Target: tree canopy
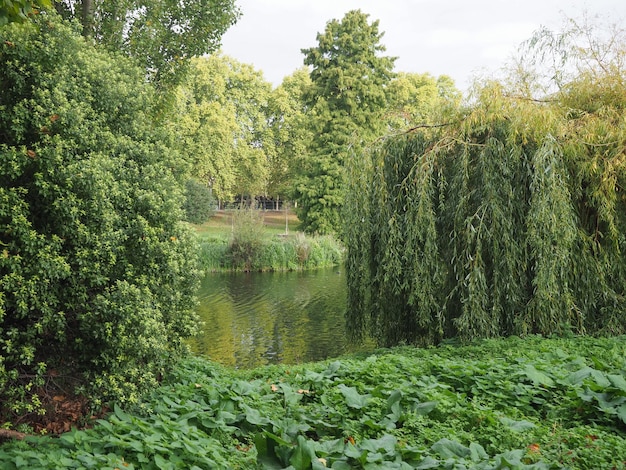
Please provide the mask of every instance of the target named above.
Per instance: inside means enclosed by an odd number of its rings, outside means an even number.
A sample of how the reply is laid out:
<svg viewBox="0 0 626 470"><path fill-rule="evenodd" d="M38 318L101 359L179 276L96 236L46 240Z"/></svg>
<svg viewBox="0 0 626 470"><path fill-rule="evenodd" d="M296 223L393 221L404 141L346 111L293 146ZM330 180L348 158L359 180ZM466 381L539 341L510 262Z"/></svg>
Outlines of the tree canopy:
<svg viewBox="0 0 626 470"><path fill-rule="evenodd" d="M445 126L420 128L382 140L363 158L353 158L349 164L353 177L349 191L350 210L345 211L349 297L348 326L355 336L370 334L385 346L401 343L434 344L451 337L470 339L516 334L625 334L626 264L624 234L626 230L626 201L623 191L626 180L626 75L620 59L603 63L587 60L568 81L558 83L551 94L539 99L527 92L539 89L529 85L527 71L506 86L498 82L484 83L476 89L476 103ZM625 43L613 36L611 42L615 58L624 57ZM585 49L578 44L571 49L578 59ZM592 56L598 48L587 49Z"/></svg>
<svg viewBox="0 0 626 470"><path fill-rule="evenodd" d="M268 187L269 161L274 151L274 142L268 116L272 90L271 84L264 79L261 73L250 65L241 63L227 56L217 53L210 56L193 59L188 73L175 92L175 106L166 121L176 139L176 144L189 168L192 177L213 189L215 197L221 200L230 200L236 195L265 195Z"/></svg>
<svg viewBox="0 0 626 470"><path fill-rule="evenodd" d="M112 52L122 52L133 59L145 69L149 77L157 83L171 83L177 81L189 59L216 51L219 47L222 35L238 20L239 13L234 0L152 0L148 2L141 0L61 0L56 3L56 8L66 19L73 18L80 21L83 35L92 38L98 43L103 45Z"/></svg>
<svg viewBox="0 0 626 470"><path fill-rule="evenodd" d="M324 32L317 35L318 46L301 50L305 56L305 64L311 67L310 74L312 85L304 96L312 138L302 178L296 186L296 198L299 204L298 215L305 230L324 234L340 229L339 210L343 203L344 193L344 163L349 153L358 153L381 132L381 117L387 105L385 89L393 77L394 58L381 55L386 49L380 42L383 34L379 32L379 21L368 22L368 15L358 10L347 12L342 21L334 20L329 21Z"/></svg>

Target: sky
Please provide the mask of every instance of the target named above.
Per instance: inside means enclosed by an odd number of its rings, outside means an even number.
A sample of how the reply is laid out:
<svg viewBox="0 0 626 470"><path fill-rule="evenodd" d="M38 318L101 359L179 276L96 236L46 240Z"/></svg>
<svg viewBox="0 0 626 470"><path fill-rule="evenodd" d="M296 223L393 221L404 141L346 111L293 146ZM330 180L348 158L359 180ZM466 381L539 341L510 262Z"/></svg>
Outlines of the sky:
<svg viewBox="0 0 626 470"><path fill-rule="evenodd" d="M304 66L301 49L317 46L316 35L324 31L327 22L333 19L341 20L347 11L358 9L369 15L369 21L379 20L379 31L385 33L380 42L387 48L386 55L397 57L395 72L429 73L434 76L445 75L452 77L459 89L466 90L474 77L495 75L516 52L520 44L531 37L534 31L544 26L556 31L561 30L567 18L582 19L585 14L613 22L626 21L626 0L288 0L235 0L243 15L236 24L231 27L222 38L222 52L263 72L264 78L277 87L287 75Z"/></svg>

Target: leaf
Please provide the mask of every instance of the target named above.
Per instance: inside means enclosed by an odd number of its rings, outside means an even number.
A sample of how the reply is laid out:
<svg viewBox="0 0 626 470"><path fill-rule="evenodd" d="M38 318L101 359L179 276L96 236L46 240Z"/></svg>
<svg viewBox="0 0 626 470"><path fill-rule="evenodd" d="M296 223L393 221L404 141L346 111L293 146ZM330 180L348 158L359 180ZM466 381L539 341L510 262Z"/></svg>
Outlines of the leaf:
<svg viewBox="0 0 626 470"><path fill-rule="evenodd" d="M511 430L515 432L521 432L536 427L533 423L525 420L517 421L506 417L500 418L500 422L506 426Z"/></svg>
<svg viewBox="0 0 626 470"><path fill-rule="evenodd" d="M173 464L169 462L159 454L155 454L154 457L154 461L157 467L161 470L168 470L172 468L174 468Z"/></svg>
<svg viewBox="0 0 626 470"><path fill-rule="evenodd" d="M300 435L297 439L297 445L290 459L289 458L289 463L297 470L308 470L311 466L313 459L315 459L315 454L310 444L304 437Z"/></svg>
<svg viewBox="0 0 626 470"><path fill-rule="evenodd" d="M114 413L117 418L121 421L123 422L127 422L131 419L129 415L124 412L118 405L117 402L114 406Z"/></svg>
<svg viewBox="0 0 626 470"><path fill-rule="evenodd" d="M578 385L582 383L584 379L590 376L593 369L587 366L579 370L570 374L567 379L567 382L572 385Z"/></svg>
<svg viewBox="0 0 626 470"><path fill-rule="evenodd" d="M251 424L261 426L265 425L270 423L270 420L266 417L261 415L259 411L250 407L246 405L242 405L242 408L245 414L245 419Z"/></svg>
<svg viewBox="0 0 626 470"><path fill-rule="evenodd" d="M336 454L342 454L345 445L343 437L338 439L327 441L317 442L317 455L326 456Z"/></svg>
<svg viewBox="0 0 626 470"><path fill-rule="evenodd" d="M470 453L470 457L473 462L480 462L489 459L489 456L483 447L477 443L473 442L469 444Z"/></svg>
<svg viewBox="0 0 626 470"><path fill-rule="evenodd" d="M417 470L424 470L436 468L442 468L439 461L434 459L431 457L426 457L418 464L414 468Z"/></svg>
<svg viewBox="0 0 626 470"><path fill-rule="evenodd" d="M346 401L347 406L353 408L357 409L361 409L367 406L370 400L371 395L367 394L363 395L359 394L355 387L348 387L341 383L338 387L340 391L343 395Z"/></svg>
<svg viewBox="0 0 626 470"><path fill-rule="evenodd" d="M382 451L387 454L394 454L397 440L394 436L388 434L384 434L381 438L377 439L365 439L361 444L361 448L368 451L373 452L378 452Z"/></svg>
<svg viewBox="0 0 626 470"><path fill-rule="evenodd" d="M455 441L450 440L446 438L442 438L442 439L433 444L431 448L434 451L439 455L444 458L453 458L458 457L465 458L469 457L471 453L470 449Z"/></svg>
<svg viewBox="0 0 626 470"><path fill-rule="evenodd" d="M547 375L545 373L537 370L533 365L529 364L525 366L524 372L528 378L532 381L534 385L543 385L549 387L554 387L554 381Z"/></svg>
<svg viewBox="0 0 626 470"><path fill-rule="evenodd" d="M610 381L613 386L621 391L626 393L626 379L621 375L610 374L607 377Z"/></svg>
<svg viewBox="0 0 626 470"><path fill-rule="evenodd" d="M277 443L280 444L290 445L277 436L267 432L263 433L256 433L254 436L254 440L258 461L262 468L268 470L282 470L284 467L276 455L274 450Z"/></svg>
<svg viewBox="0 0 626 470"><path fill-rule="evenodd" d="M591 375L599 386L603 388L610 387L611 383L607 377L603 372L593 369L591 369Z"/></svg>
<svg viewBox="0 0 626 470"><path fill-rule="evenodd" d="M430 402L417 403L413 406L413 410L417 415L422 416L428 415L431 411L435 409L438 403L437 401L428 401Z"/></svg>
<svg viewBox="0 0 626 470"><path fill-rule="evenodd" d="M513 450L497 455L495 459L495 469L507 469L522 468L525 466L521 461L525 451L523 450Z"/></svg>
<svg viewBox="0 0 626 470"><path fill-rule="evenodd" d="M346 462L342 460L338 460L340 461L335 461L332 466L332 470L352 470L353 468L351 465Z"/></svg>

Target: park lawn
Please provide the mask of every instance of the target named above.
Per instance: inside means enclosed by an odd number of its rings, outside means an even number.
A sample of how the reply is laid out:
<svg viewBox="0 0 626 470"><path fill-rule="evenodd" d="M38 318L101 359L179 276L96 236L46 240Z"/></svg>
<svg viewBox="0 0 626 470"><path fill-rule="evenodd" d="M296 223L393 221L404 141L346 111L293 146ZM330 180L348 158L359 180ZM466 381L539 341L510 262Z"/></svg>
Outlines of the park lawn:
<svg viewBox="0 0 626 470"><path fill-rule="evenodd" d="M139 407L123 410L119 408L92 429L67 433L58 438L39 437L0 446L0 468L201 469L390 469L433 468L466 469L522 469L527 468L626 469L626 338L554 338L529 337L479 341L469 345L450 344L426 349L408 347L380 350L366 356L355 356L302 365L267 366L251 370L232 370L198 357L187 358Z"/></svg>
<svg viewBox="0 0 626 470"><path fill-rule="evenodd" d="M295 213L291 210L286 212L282 211L260 211L264 220L265 233L268 238L284 235L287 229L289 235L293 235L299 230L300 222ZM219 210L213 215L210 220L203 224L194 226L197 233L201 239L211 238L224 239L229 239L232 233L233 222L232 217L233 211L229 211Z"/></svg>

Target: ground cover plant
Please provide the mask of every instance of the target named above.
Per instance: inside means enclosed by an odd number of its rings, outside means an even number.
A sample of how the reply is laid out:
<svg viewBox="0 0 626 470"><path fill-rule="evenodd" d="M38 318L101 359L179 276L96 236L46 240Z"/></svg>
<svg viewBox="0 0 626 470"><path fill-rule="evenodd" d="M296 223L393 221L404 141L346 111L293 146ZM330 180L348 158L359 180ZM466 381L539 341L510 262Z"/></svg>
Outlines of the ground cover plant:
<svg viewBox="0 0 626 470"><path fill-rule="evenodd" d="M58 438L38 437L6 443L0 449L1 468L129 468L172 469L176 468L349 469L435 468L534 469L561 468L592 469L626 468L626 337L599 339L584 337L549 339L533 336L525 338L490 339L463 346L448 344L426 350L407 347L380 350L368 356L344 358L300 366L272 366L244 371L227 369L198 357L188 359L149 397L133 410L117 408L109 418L101 421L92 429L67 433Z"/></svg>

